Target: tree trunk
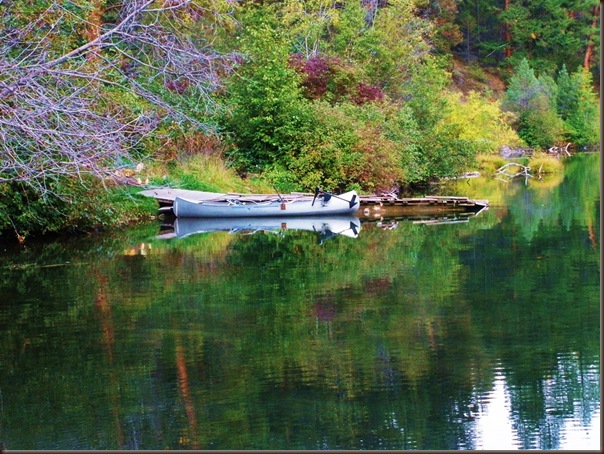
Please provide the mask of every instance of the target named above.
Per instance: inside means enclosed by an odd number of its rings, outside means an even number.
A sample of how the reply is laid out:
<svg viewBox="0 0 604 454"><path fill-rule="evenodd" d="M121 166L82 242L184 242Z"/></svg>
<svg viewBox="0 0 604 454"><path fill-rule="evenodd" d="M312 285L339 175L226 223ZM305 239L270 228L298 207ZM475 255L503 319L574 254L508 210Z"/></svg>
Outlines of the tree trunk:
<svg viewBox="0 0 604 454"><path fill-rule="evenodd" d="M510 26L507 22L504 25L504 40L506 44L504 51L505 58L509 58L512 56L511 37ZM504 6L504 10L508 11L510 4L510 0L505 0Z"/></svg>
<svg viewBox="0 0 604 454"><path fill-rule="evenodd" d="M585 69L589 70L591 61L593 56L594 46L594 41L590 37L586 50L583 65ZM600 4L594 6L593 14L592 27L593 32L597 31L598 21L600 10Z"/></svg>

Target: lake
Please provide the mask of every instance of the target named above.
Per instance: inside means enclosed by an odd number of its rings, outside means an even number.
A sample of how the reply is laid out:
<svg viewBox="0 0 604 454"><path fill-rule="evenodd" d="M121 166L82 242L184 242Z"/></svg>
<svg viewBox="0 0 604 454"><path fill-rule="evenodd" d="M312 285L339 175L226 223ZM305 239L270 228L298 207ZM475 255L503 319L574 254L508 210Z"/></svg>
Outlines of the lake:
<svg viewBox="0 0 604 454"><path fill-rule="evenodd" d="M408 219L364 219L352 224L316 225L309 230L252 228L194 233L193 227L147 223L123 230L70 239L0 246L0 449L48 449L306 449L464 450L469 449L600 449L600 153L588 153L566 159L564 175L507 182L484 177L458 181L440 189L441 194L490 200L490 209L470 218L451 217L431 223Z"/></svg>

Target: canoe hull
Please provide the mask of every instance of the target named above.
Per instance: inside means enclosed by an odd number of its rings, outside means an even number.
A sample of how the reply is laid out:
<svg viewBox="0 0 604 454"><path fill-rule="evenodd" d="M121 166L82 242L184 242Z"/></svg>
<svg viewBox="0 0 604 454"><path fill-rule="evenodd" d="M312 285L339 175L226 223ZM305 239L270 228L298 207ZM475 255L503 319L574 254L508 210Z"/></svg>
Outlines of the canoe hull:
<svg viewBox="0 0 604 454"><path fill-rule="evenodd" d="M259 202L234 200L215 201L203 200L195 200L178 197L175 198L173 208L176 217L213 218L266 217L301 216L318 216L351 214L356 212L360 207L359 198L355 191L351 191L338 195L319 196L314 200L307 198L294 199L282 201L276 200Z"/></svg>

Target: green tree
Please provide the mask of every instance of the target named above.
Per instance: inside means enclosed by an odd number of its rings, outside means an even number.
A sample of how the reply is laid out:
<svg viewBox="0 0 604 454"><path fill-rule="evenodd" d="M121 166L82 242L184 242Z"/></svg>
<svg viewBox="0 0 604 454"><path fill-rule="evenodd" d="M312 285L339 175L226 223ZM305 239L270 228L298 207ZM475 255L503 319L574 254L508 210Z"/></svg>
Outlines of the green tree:
<svg viewBox="0 0 604 454"><path fill-rule="evenodd" d="M227 84L227 94L224 99L228 110L220 121L236 148L230 155L240 169L246 171L258 171L275 162L280 162L299 151L304 136L309 130L311 121L309 103L303 98L300 86L300 77L289 65L290 48L288 42L268 8L258 8L247 12L242 19L242 33L237 39L240 45L240 50L247 56L247 60L238 72L231 77Z"/></svg>
<svg viewBox="0 0 604 454"><path fill-rule="evenodd" d="M494 2L482 0L461 0L457 20L463 32L463 41L456 49L470 58L476 58L489 63L501 63L510 68L516 67L523 58L527 58L540 73L548 72L553 73L564 64L570 67L577 67L587 60L590 67L597 69L597 64L590 56L599 50L597 16L598 0L532 0L498 0Z"/></svg>
<svg viewBox="0 0 604 454"><path fill-rule="evenodd" d="M509 83L504 100L504 108L518 114L517 130L519 135L528 145L542 148L548 148L562 139L562 123L556 112L556 86L553 80L547 77L537 78L533 70L526 59L523 59L518 66Z"/></svg>
<svg viewBox="0 0 604 454"><path fill-rule="evenodd" d="M456 23L458 23L462 34L462 42L453 49L464 56L468 62L475 61L479 61L485 63L493 64L502 59L504 54L503 49L505 45L501 40L499 33L501 24L497 17L498 7L497 3L487 0L460 0L458 7L458 13L456 19Z"/></svg>
<svg viewBox="0 0 604 454"><path fill-rule="evenodd" d="M569 141L579 146L585 146L599 144L600 136L600 113L597 99L593 92L593 85L591 73L587 70L580 67L576 72L572 74L568 88L569 92L564 95L567 98L564 105L565 109L560 113L567 128L567 136Z"/></svg>
<svg viewBox="0 0 604 454"><path fill-rule="evenodd" d="M577 104L577 91L572 80L565 64L564 64L558 72L556 83L558 87L557 106L557 110L562 119L565 120L573 109L574 110Z"/></svg>
<svg viewBox="0 0 604 454"><path fill-rule="evenodd" d="M463 39L462 32L459 25L456 21L459 8L457 0L430 0L426 9L429 16L435 27L435 37L434 46L437 51L446 54L454 47L461 43Z"/></svg>

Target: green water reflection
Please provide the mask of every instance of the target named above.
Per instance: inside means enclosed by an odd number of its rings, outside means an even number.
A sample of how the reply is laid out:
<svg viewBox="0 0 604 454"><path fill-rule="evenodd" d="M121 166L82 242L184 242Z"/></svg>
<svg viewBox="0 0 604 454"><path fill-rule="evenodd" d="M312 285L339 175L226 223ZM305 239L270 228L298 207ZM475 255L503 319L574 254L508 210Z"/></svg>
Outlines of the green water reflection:
<svg viewBox="0 0 604 454"><path fill-rule="evenodd" d="M0 255L0 447L6 449L477 449L486 447L497 405L503 406L498 418L511 428L499 447L553 449L565 447L574 436L590 433L598 450L599 387L600 333L599 321L600 225L599 154L589 154L567 161L565 175L551 180L505 183L490 179L464 181L442 191L491 200L490 209L465 223L429 225L400 221L395 229L364 221L357 238L337 235L321 243L310 231L260 232L248 235L212 232L171 239L158 239L158 224L73 241L2 248Z"/></svg>

